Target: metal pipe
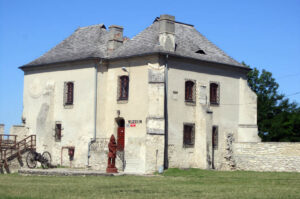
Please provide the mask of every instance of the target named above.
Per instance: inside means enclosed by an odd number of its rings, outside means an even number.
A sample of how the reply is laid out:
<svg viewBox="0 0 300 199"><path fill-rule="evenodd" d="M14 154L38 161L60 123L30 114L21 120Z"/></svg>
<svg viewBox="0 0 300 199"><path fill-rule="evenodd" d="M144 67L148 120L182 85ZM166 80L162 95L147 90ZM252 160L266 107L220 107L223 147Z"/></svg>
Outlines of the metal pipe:
<svg viewBox="0 0 300 199"><path fill-rule="evenodd" d="M165 63L164 80L164 109L165 127L165 139L164 156L164 169L167 169L168 167L168 54L166 54L165 59L166 57Z"/></svg>
<svg viewBox="0 0 300 199"><path fill-rule="evenodd" d="M87 166L89 166L90 150L91 144L95 142L96 140L96 133L97 127L96 129L97 123L97 93L98 77L98 65L96 62L95 67L95 90L94 94L95 92L94 101L94 133L93 138L89 141L88 146L87 162ZM99 63L99 67L100 67L102 63L102 58Z"/></svg>

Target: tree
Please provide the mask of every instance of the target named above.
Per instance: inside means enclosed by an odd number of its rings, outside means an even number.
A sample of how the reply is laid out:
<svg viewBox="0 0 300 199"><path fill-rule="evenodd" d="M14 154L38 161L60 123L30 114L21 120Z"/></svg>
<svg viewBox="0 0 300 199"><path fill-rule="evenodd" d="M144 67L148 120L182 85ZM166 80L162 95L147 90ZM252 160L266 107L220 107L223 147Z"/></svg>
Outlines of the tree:
<svg viewBox="0 0 300 199"><path fill-rule="evenodd" d="M279 94L278 91L279 85L272 76L272 73L267 71L263 69L262 72L255 68L248 73L248 84L251 88L257 95L257 109L258 127L259 135L262 139L262 141L300 141L300 109L296 103L290 103L289 99L284 96L283 94ZM243 62L244 66L250 67Z"/></svg>

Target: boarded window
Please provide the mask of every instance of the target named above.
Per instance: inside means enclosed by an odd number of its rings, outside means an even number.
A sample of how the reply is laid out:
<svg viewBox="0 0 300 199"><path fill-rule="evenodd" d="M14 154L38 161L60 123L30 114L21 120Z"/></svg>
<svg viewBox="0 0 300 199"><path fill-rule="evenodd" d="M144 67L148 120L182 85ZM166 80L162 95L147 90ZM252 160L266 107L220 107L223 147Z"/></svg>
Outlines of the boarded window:
<svg viewBox="0 0 300 199"><path fill-rule="evenodd" d="M192 81L186 81L185 84L185 101L190 102L194 102L195 100L195 83Z"/></svg>
<svg viewBox="0 0 300 199"><path fill-rule="evenodd" d="M64 89L64 105L73 105L74 99L74 82L65 82Z"/></svg>
<svg viewBox="0 0 300 199"><path fill-rule="evenodd" d="M194 147L195 135L195 125L193 124L184 124L183 141L183 146L186 147Z"/></svg>
<svg viewBox="0 0 300 199"><path fill-rule="evenodd" d="M129 80L128 76L122 76L120 77L119 78L119 85L118 96L118 100L128 100L129 90Z"/></svg>
<svg viewBox="0 0 300 199"><path fill-rule="evenodd" d="M62 127L61 123L56 123L55 126L55 141L61 141L62 133Z"/></svg>
<svg viewBox="0 0 300 199"><path fill-rule="evenodd" d="M212 143L213 149L218 149L218 126L213 126L212 131Z"/></svg>
<svg viewBox="0 0 300 199"><path fill-rule="evenodd" d="M215 83L210 83L210 103L213 104L219 104L220 97L219 96L219 84Z"/></svg>
<svg viewBox="0 0 300 199"><path fill-rule="evenodd" d="M207 99L206 86L202 86L204 85L200 86L199 93L199 100L200 104L207 104Z"/></svg>

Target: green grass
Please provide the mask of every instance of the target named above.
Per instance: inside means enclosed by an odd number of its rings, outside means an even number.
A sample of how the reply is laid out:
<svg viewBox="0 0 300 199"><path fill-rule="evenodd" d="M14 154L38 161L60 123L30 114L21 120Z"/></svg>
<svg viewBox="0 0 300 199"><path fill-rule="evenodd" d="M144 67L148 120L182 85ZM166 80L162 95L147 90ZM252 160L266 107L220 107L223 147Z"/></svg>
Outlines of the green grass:
<svg viewBox="0 0 300 199"><path fill-rule="evenodd" d="M231 172L202 170L196 169L183 170L175 169L170 169L162 175L152 177L132 176L124 176L72 177L40 176L21 176L17 174L4 175L0 175L0 198L5 198L9 199L18 198L24 199L29 198L109 198L162 198L166 199L171 198L184 198L188 199L193 198L209 199L220 198L237 198L241 199L254 198L268 198L272 199L281 198L285 199L292 198L300 198L300 173L253 172L237 171Z"/></svg>

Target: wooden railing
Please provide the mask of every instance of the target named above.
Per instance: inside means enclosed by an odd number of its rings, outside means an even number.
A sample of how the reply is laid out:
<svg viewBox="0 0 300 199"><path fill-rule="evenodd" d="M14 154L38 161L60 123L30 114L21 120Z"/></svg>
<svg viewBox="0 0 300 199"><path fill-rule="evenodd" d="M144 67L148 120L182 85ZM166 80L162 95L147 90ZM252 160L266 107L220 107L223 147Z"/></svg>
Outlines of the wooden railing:
<svg viewBox="0 0 300 199"><path fill-rule="evenodd" d="M10 135L4 134L0 134L0 148L7 148L16 147L17 139L17 135Z"/></svg>
<svg viewBox="0 0 300 199"><path fill-rule="evenodd" d="M5 167L8 167L8 161L10 161L17 157L20 158L23 153L29 150L36 150L36 135L31 135L17 142L16 140L17 136L15 135L8 135L0 134L0 160L0 165L1 167L3 163Z"/></svg>

